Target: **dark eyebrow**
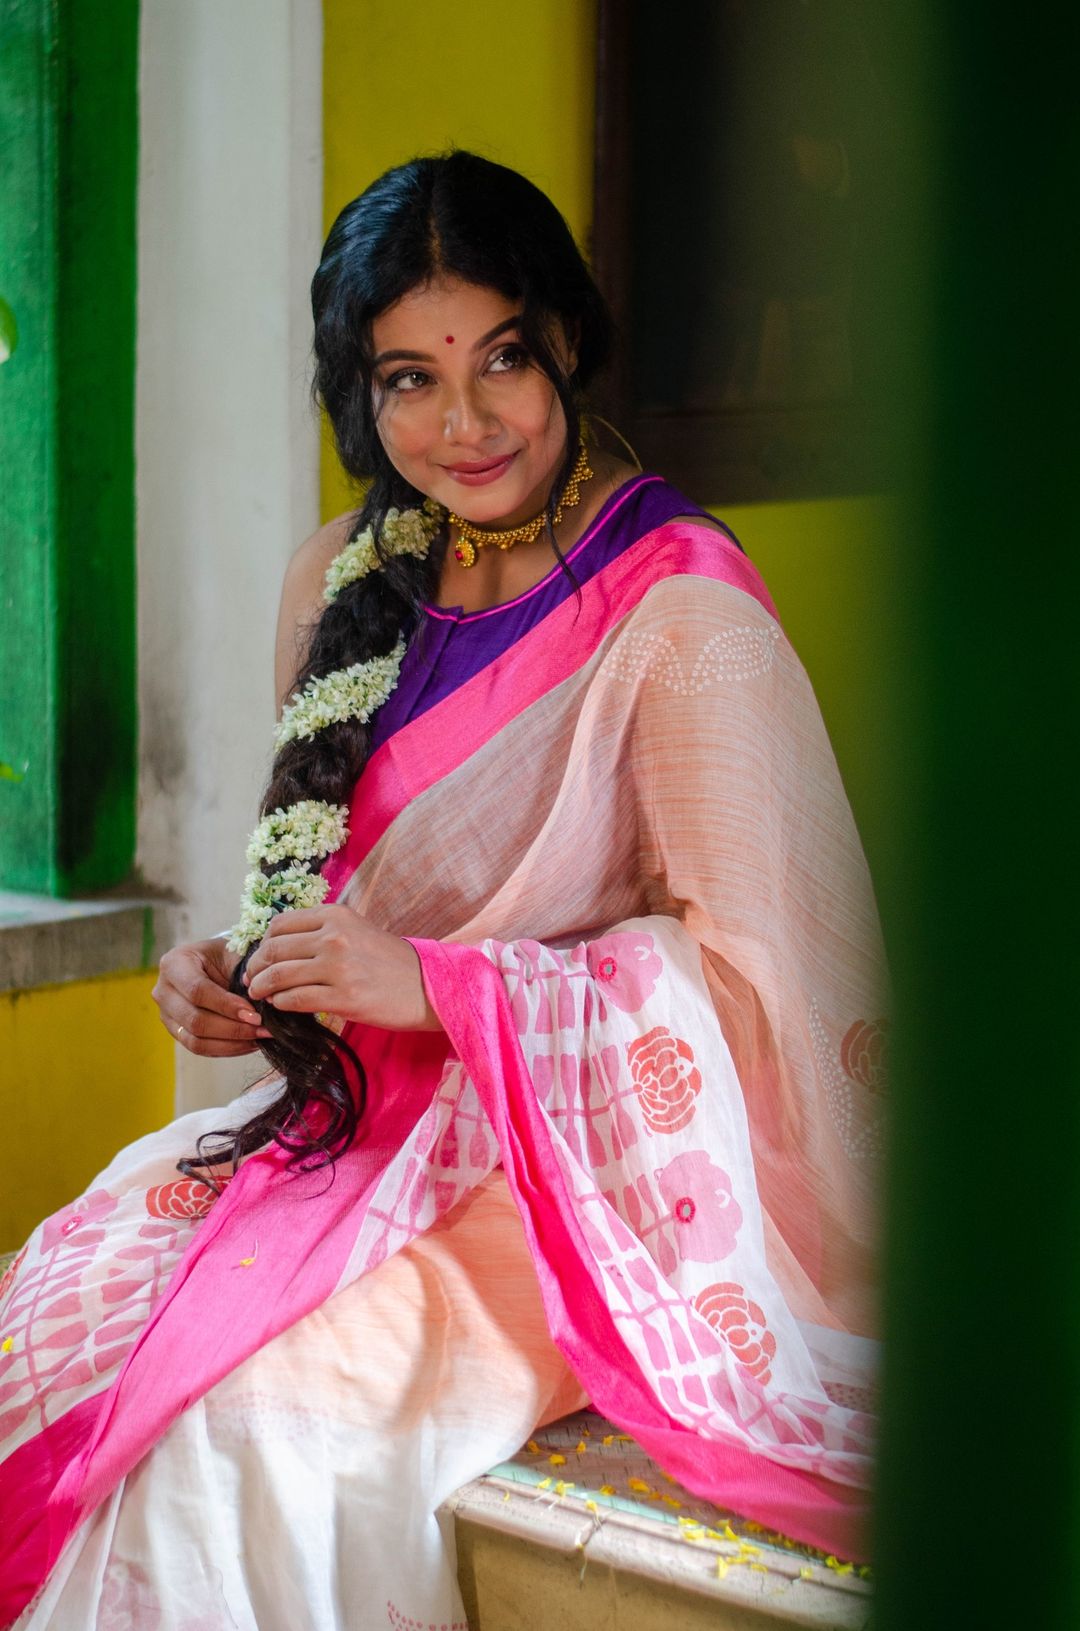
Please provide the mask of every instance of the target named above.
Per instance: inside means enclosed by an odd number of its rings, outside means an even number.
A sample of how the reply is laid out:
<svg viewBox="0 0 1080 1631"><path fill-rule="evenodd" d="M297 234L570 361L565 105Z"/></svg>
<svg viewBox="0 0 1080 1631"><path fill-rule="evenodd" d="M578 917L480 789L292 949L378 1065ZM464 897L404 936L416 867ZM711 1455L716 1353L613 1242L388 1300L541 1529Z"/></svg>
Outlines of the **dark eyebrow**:
<svg viewBox="0 0 1080 1631"><path fill-rule="evenodd" d="M435 359L429 354L400 350L391 350L379 354L374 360L372 366L377 367L387 362L398 361L433 362ZM518 313L506 319L478 339L471 349L477 352L507 330L520 326L522 314Z"/></svg>

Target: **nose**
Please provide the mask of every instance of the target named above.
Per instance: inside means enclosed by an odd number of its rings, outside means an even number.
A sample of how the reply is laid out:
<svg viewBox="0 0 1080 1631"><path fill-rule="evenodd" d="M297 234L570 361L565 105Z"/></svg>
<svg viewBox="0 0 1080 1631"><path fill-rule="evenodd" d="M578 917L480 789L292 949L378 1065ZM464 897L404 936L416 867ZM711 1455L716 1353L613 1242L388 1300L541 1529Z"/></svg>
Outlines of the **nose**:
<svg viewBox="0 0 1080 1631"><path fill-rule="evenodd" d="M475 447L491 440L500 431L500 421L491 408L479 383L473 379L457 386L447 386L442 406L443 438L447 444Z"/></svg>

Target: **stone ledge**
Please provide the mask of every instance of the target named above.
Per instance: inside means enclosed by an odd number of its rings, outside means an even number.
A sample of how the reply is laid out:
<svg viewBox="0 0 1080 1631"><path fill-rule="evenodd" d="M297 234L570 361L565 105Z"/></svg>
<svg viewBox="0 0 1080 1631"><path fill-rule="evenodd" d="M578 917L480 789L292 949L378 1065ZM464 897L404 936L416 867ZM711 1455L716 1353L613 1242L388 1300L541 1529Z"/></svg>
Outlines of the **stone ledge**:
<svg viewBox="0 0 1080 1631"><path fill-rule="evenodd" d="M747 1567L738 1542L702 1540L690 1545L684 1536L617 1510L590 1511L581 1499L538 1500L535 1493L489 1475L460 1490L446 1505L453 1516L457 1541L459 1579L469 1623L480 1631L524 1631L558 1625L561 1631L617 1631L629 1625L648 1626L650 1631L862 1631L870 1622L872 1596L865 1582L839 1577L819 1563L764 1545L754 1548L754 1569Z"/></svg>
<svg viewBox="0 0 1080 1631"><path fill-rule="evenodd" d="M143 898L57 900L43 896L0 891L0 991L24 990L155 967L160 904Z"/></svg>
<svg viewBox="0 0 1080 1631"><path fill-rule="evenodd" d="M469 1622L478 1631L608 1631L643 1625L654 1631L860 1631L870 1623L873 1593L863 1571L702 1500L664 1473L641 1446L596 1413L586 1409L545 1426L513 1457L458 1491L442 1509L454 1520L458 1549L458 1573Z"/></svg>

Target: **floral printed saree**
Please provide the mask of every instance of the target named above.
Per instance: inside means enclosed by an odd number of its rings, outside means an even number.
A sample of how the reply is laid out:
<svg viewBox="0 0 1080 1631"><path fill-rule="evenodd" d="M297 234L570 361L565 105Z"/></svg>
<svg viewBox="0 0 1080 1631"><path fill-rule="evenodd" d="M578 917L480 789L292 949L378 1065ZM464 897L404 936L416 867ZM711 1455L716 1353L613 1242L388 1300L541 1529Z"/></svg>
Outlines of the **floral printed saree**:
<svg viewBox="0 0 1080 1631"><path fill-rule="evenodd" d="M126 1480L128 1500L198 1405L359 1283L374 1287L497 1182L520 1217L523 1271L557 1350L589 1400L692 1491L844 1557L865 1557L873 1448L875 1156L879 1140L884 963L868 870L813 693L756 571L723 534L681 519L634 536L500 655L380 742L355 790L347 845L326 866L338 898L414 944L445 1035L347 1028L370 1079L361 1137L329 1174L291 1174L276 1147L249 1157L219 1199L169 1169L224 1112L188 1117L121 1154L81 1200L36 1230L0 1292L0 1623L201 1627L258 1622L235 1606L165 1615L144 1573L98 1577L97 1619L41 1619L43 1581ZM422 1578L426 1543L410 1530L445 1494L419 1449L408 1498L388 1498L406 1572ZM330 1625L409 1623L381 1588L370 1618L330 1617ZM454 1602L434 1592L419 1613L454 1616ZM560 1391L557 1377L532 1404L537 1419ZM298 1525L315 1497L302 1482L295 1495ZM248 1419L248 1454L260 1456L258 1419ZM324 1465L328 1513L342 1496ZM259 1498L246 1485L226 1494L234 1505Z"/></svg>

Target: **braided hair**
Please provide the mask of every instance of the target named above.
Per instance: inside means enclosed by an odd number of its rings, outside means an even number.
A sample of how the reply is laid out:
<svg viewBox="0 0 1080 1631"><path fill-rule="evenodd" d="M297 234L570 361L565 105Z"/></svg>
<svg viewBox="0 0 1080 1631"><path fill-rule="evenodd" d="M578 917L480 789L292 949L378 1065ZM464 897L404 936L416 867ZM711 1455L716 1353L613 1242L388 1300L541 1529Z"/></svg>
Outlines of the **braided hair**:
<svg viewBox="0 0 1080 1631"><path fill-rule="evenodd" d="M389 510L418 508L425 498L390 463L378 433L371 330L373 320L408 293L442 276L492 289L521 304L520 336L532 359L550 381L567 420L567 447L547 504L546 533L563 570L573 577L555 542L552 518L578 452L577 422L584 388L606 361L613 341L611 317L559 211L533 183L509 168L462 150L440 156L418 158L388 171L341 211L329 234L311 288L314 323L314 397L327 411L342 465L351 478L368 485L350 536L370 527L382 566L343 588L321 613L294 681L297 691L324 675L392 652L401 636L419 625L422 603L434 599L449 536L445 521L425 558L388 552L379 542ZM366 1087L362 1063L347 1043L309 1014L284 1012L262 1002L263 1055L283 1080L278 1097L239 1128L202 1136L196 1157L179 1162L180 1170L216 1185L215 1172L273 1141L290 1152L290 1163L312 1168L332 1163L351 1144L363 1113ZM264 815L308 799L346 806L370 752L371 724L354 718L285 742L275 756L260 811ZM577 339L577 365L568 378L548 338L553 318ZM233 970L231 990L247 998L243 976L253 945Z"/></svg>

